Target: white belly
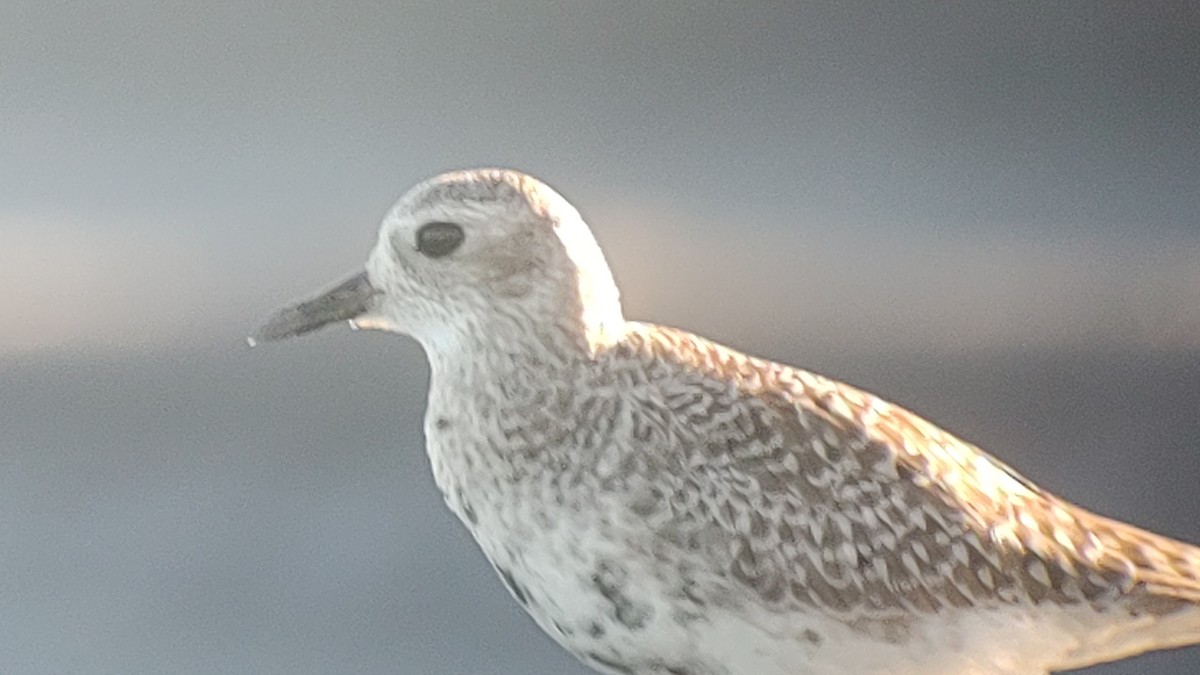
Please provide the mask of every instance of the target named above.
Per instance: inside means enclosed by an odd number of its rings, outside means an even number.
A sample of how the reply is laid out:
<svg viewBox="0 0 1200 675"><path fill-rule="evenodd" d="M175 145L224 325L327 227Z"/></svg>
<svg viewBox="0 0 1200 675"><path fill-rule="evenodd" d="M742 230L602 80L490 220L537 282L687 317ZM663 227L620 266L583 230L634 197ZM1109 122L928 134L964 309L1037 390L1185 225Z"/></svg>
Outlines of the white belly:
<svg viewBox="0 0 1200 675"><path fill-rule="evenodd" d="M544 631L579 658L601 672L623 675L846 675L883 674L940 675L1039 674L1077 644L1069 635L1080 629L1056 631L1054 626L1012 610L982 614L932 615L906 629L902 638L868 622L853 627L815 612L777 613L751 604L737 607L681 605L669 569L625 548L619 551L595 522L561 522L546 529L536 515L526 514L513 523L514 514L493 513L475 513L476 523L463 518L513 594ZM621 569L618 574L609 569L616 563ZM505 533L496 539L488 534Z"/></svg>

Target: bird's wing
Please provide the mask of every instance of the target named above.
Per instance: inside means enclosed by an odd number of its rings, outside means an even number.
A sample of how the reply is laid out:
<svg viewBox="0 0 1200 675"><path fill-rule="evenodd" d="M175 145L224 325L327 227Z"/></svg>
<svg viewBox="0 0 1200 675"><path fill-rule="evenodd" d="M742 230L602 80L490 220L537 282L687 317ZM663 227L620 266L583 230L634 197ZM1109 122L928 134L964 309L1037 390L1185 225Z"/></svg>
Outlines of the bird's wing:
<svg viewBox="0 0 1200 675"><path fill-rule="evenodd" d="M730 574L758 592L767 602L800 603L843 615L935 612L956 607L1051 603L1092 607L1101 612L1118 605L1131 614L1167 614L1200 604L1200 549L1086 512L1045 492L999 461L910 412L857 389L817 375L747 356L682 331L656 326L642 329L639 339L656 359L677 361L680 397L664 396L673 418L686 421L676 432L688 454L678 457L693 484L685 487L731 543Z"/></svg>
<svg viewBox="0 0 1200 675"><path fill-rule="evenodd" d="M859 448L855 457L847 457L841 467L850 475L892 482L893 489L915 509L952 522L934 527L932 543L950 541L941 547L962 567L953 567L950 575L969 584L972 576L992 583L973 588L980 598L1003 598L1006 594L1037 603L1047 599L1063 604L1088 603L1099 605L1118 598L1132 612L1169 613L1187 604L1200 604L1200 549L1119 522L1098 516L1051 495L997 459L906 410L844 384L804 372L794 372L790 407L776 408L782 421L794 416L839 437L850 448ZM930 539L917 528L909 531L930 546ZM970 549L977 549L982 557L977 560ZM966 545L967 555L954 549Z"/></svg>

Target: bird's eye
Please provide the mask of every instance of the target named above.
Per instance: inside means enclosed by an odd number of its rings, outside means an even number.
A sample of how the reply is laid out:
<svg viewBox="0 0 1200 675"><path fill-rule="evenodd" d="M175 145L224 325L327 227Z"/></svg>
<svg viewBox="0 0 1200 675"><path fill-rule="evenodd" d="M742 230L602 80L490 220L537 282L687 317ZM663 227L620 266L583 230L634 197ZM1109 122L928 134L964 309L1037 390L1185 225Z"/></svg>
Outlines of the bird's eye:
<svg viewBox="0 0 1200 675"><path fill-rule="evenodd" d="M443 257L451 253L459 247L465 238L465 234L460 225L448 222L431 222L422 226L416 233L416 246L417 250L428 257L435 258Z"/></svg>

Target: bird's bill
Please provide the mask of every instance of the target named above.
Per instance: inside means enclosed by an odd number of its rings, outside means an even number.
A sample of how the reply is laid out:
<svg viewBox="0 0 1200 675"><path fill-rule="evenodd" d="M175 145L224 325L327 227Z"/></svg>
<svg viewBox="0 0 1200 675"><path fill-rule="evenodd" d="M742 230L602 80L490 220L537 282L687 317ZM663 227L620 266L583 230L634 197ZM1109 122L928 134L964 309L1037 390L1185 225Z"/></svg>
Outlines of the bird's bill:
<svg viewBox="0 0 1200 675"><path fill-rule="evenodd" d="M365 270L348 278L314 297L278 311L247 340L251 346L261 342L276 341L306 334L335 322L348 321L355 327L374 327L375 318L370 315L380 291L371 284Z"/></svg>

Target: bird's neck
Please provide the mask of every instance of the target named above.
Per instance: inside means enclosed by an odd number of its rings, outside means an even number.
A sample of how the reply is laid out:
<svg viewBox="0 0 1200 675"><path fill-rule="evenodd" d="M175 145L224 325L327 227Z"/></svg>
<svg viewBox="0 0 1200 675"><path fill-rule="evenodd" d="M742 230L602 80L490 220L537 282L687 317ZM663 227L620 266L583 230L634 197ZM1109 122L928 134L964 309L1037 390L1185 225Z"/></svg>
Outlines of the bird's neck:
<svg viewBox="0 0 1200 675"><path fill-rule="evenodd" d="M496 399L495 403L521 405L548 382L570 377L589 359L586 347L575 337L552 326L541 326L535 331L522 333L519 328L499 322L467 327L440 336L436 343L425 345L430 362L432 393L441 392L466 399Z"/></svg>
<svg viewBox="0 0 1200 675"><path fill-rule="evenodd" d="M421 341L429 357L434 384L469 388L533 377L543 382L566 377L595 360L602 353L620 340L628 327L618 309L612 312L586 311L560 313L552 319L538 320L523 315L507 316L498 313L445 327L433 335L423 335Z"/></svg>

